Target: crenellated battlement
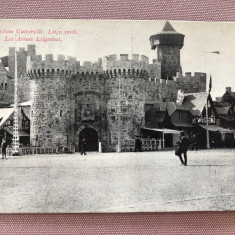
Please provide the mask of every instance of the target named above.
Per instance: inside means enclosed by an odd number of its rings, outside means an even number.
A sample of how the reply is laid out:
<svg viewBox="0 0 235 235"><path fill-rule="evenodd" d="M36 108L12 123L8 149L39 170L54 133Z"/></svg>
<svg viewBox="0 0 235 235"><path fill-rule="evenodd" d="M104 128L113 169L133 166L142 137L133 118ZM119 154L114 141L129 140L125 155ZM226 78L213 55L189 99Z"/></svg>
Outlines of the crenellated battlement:
<svg viewBox="0 0 235 235"><path fill-rule="evenodd" d="M177 73L176 75L177 76L172 79L178 84L178 87L186 92L196 92L205 91L206 89L206 73L199 72L195 72L193 75L191 72L187 72L184 74Z"/></svg>
<svg viewBox="0 0 235 235"><path fill-rule="evenodd" d="M102 73L103 71L101 64L102 64L102 60L100 58L97 62L93 63L89 61L85 61L81 67L80 62L81 61L77 61L75 57L71 57L69 56L66 60L64 55L59 55L57 56L57 60L54 60L54 56L51 54L46 54L45 56L45 60L43 60L41 55L36 55L32 57L30 56L27 57L27 72L31 79L40 77L41 75L46 76L50 76L62 74L74 75L81 74L93 74Z"/></svg>
<svg viewBox="0 0 235 235"><path fill-rule="evenodd" d="M103 59L103 69L106 71L112 71L122 69L120 70L126 69L124 70L132 69L139 70L143 70L148 71L149 69L149 58L143 55L136 54L132 54L130 60L128 54L122 54L118 55L116 54L112 54L114 55L105 56Z"/></svg>
<svg viewBox="0 0 235 235"><path fill-rule="evenodd" d="M119 77L124 77L124 78L128 77L132 77L139 78L148 79L149 77L148 71L144 70L136 69L135 68L131 69L120 69L121 68L117 69L109 70L104 71L104 74L106 78L110 79L115 78L121 76Z"/></svg>
<svg viewBox="0 0 235 235"><path fill-rule="evenodd" d="M174 79L175 81L188 82L196 83L199 82L205 83L206 81L206 73L199 72L195 72L193 75L191 72L185 72L185 74L183 74L177 73L176 77L174 77Z"/></svg>

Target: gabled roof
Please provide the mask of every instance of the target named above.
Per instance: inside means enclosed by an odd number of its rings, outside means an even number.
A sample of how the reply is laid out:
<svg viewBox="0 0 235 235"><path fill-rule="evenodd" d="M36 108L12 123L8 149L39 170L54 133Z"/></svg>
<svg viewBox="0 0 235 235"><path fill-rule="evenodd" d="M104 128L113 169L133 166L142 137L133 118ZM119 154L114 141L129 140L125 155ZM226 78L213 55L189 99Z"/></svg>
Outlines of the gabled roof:
<svg viewBox="0 0 235 235"><path fill-rule="evenodd" d="M190 110L188 108L184 107L183 106L178 104L174 102L168 102L167 109L169 116L170 116L177 110L186 111L190 112Z"/></svg>
<svg viewBox="0 0 235 235"><path fill-rule="evenodd" d="M0 58L2 63L4 67L8 67L9 66L8 62L9 58L8 56L5 56Z"/></svg>
<svg viewBox="0 0 235 235"><path fill-rule="evenodd" d="M162 122L163 122L166 109L167 105L167 102L161 102L153 104L153 106L147 111L145 116L146 116L147 121L154 123L159 122L157 123Z"/></svg>
<svg viewBox="0 0 235 235"><path fill-rule="evenodd" d="M235 97L235 92L226 92L233 97L234 99Z"/></svg>
<svg viewBox="0 0 235 235"><path fill-rule="evenodd" d="M224 115L228 114L228 110L231 108L227 106L228 107L215 107L216 111L218 115Z"/></svg>
<svg viewBox="0 0 235 235"><path fill-rule="evenodd" d="M9 117L13 114L14 110L13 108L1 108L0 111L0 127L6 122Z"/></svg>
<svg viewBox="0 0 235 235"><path fill-rule="evenodd" d="M230 104L225 103L221 101L213 101L216 108L217 107L230 107Z"/></svg>
<svg viewBox="0 0 235 235"><path fill-rule="evenodd" d="M185 93L184 95L184 99L182 105L184 107L190 110L193 116L200 116L200 115L204 108L206 104L206 101L208 97L208 92L199 92L197 93Z"/></svg>
<svg viewBox="0 0 235 235"><path fill-rule="evenodd" d="M8 75L7 74L8 72L4 66L1 60L0 61L0 74Z"/></svg>

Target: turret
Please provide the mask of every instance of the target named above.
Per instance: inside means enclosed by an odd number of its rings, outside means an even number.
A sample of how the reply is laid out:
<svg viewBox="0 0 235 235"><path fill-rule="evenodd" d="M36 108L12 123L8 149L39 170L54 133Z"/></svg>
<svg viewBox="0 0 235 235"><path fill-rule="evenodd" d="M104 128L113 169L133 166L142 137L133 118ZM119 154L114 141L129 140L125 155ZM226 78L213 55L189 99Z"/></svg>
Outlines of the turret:
<svg viewBox="0 0 235 235"><path fill-rule="evenodd" d="M172 79L172 77L175 77L177 72L181 73L180 56L180 50L183 46L184 40L184 35L177 32L176 31L167 20L163 29L160 33L153 35L150 38L151 49L154 50L157 48L157 56L158 62L161 62L161 78L164 79Z"/></svg>

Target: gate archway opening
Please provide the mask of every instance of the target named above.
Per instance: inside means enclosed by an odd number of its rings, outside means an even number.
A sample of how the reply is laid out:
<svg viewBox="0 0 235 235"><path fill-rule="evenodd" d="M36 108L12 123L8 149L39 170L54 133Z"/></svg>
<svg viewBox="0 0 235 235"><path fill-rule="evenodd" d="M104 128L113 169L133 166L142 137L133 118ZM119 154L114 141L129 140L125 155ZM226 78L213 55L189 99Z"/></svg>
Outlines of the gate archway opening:
<svg viewBox="0 0 235 235"><path fill-rule="evenodd" d="M82 139L85 138L86 140L86 151L98 151L99 146L98 145L98 135L96 131L96 130L86 127L88 128L84 128L79 134L79 151L81 150L80 148Z"/></svg>

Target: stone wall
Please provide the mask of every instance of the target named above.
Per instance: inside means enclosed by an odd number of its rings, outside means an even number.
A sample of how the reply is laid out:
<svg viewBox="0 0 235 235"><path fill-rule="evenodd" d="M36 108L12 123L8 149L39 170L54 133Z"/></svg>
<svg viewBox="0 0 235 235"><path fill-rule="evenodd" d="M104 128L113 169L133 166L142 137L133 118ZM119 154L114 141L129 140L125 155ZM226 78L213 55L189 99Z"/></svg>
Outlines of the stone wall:
<svg viewBox="0 0 235 235"><path fill-rule="evenodd" d="M17 52L17 66L18 86L18 101L20 102L24 102L29 100L30 98L30 84L29 79L27 75L27 57L30 57L32 60L35 59L36 52L36 48L35 45L28 45L26 50L22 47L21 46ZM8 61L9 70L8 74L14 82L15 75L15 48L10 46L9 50ZM9 103L12 103L14 100L14 83L13 81L12 83L13 87L11 92L9 92L10 98Z"/></svg>
<svg viewBox="0 0 235 235"><path fill-rule="evenodd" d="M43 61L40 55L28 56L27 65L28 76L31 80L32 105L31 110L31 144L46 147L56 147L60 145L64 145L73 144L78 151L79 135L82 130L87 127L94 129L97 132L99 141L102 141L103 151L117 151L118 137L120 136L122 146L133 144L136 135L140 133L140 129L145 123L145 103L156 103L160 101L176 101L179 88L185 92L195 92L205 90L205 85L206 79L205 74L197 73L193 76L188 73L184 76L180 73L172 80L161 79L161 64L155 60L153 64L149 64L149 58L133 54L130 60L126 54L120 55L111 55L99 60L94 63L86 61L82 66L75 58L69 56L66 61L64 56L58 56L57 60L53 60L53 55L47 55Z"/></svg>
<svg viewBox="0 0 235 235"><path fill-rule="evenodd" d="M3 107L10 103L13 103L14 97L13 98L14 90L14 80L8 77L7 75L7 71L1 62L1 59L0 62L0 108L1 106Z"/></svg>
<svg viewBox="0 0 235 235"><path fill-rule="evenodd" d="M178 88L182 90L184 92L182 93L187 93L202 92L206 91L206 73L204 73L196 72L193 77L191 73L192 72L188 72L183 75L179 73L177 75L174 79L178 85Z"/></svg>
<svg viewBox="0 0 235 235"><path fill-rule="evenodd" d="M161 63L161 78L166 79L172 79L172 77L176 76L176 73L182 71L180 63L180 45L159 45L158 48L158 59Z"/></svg>
<svg viewBox="0 0 235 235"><path fill-rule="evenodd" d="M31 145L36 146L40 146L45 147L52 146L67 145L68 140L69 128L69 124L71 119L70 114L71 107L69 101L69 93L64 91L68 91L68 86L66 76L62 73L56 74L46 73L41 75L39 79L31 75L32 80L31 83L31 102L32 102L30 115L31 125L30 129L31 129L30 139Z"/></svg>

